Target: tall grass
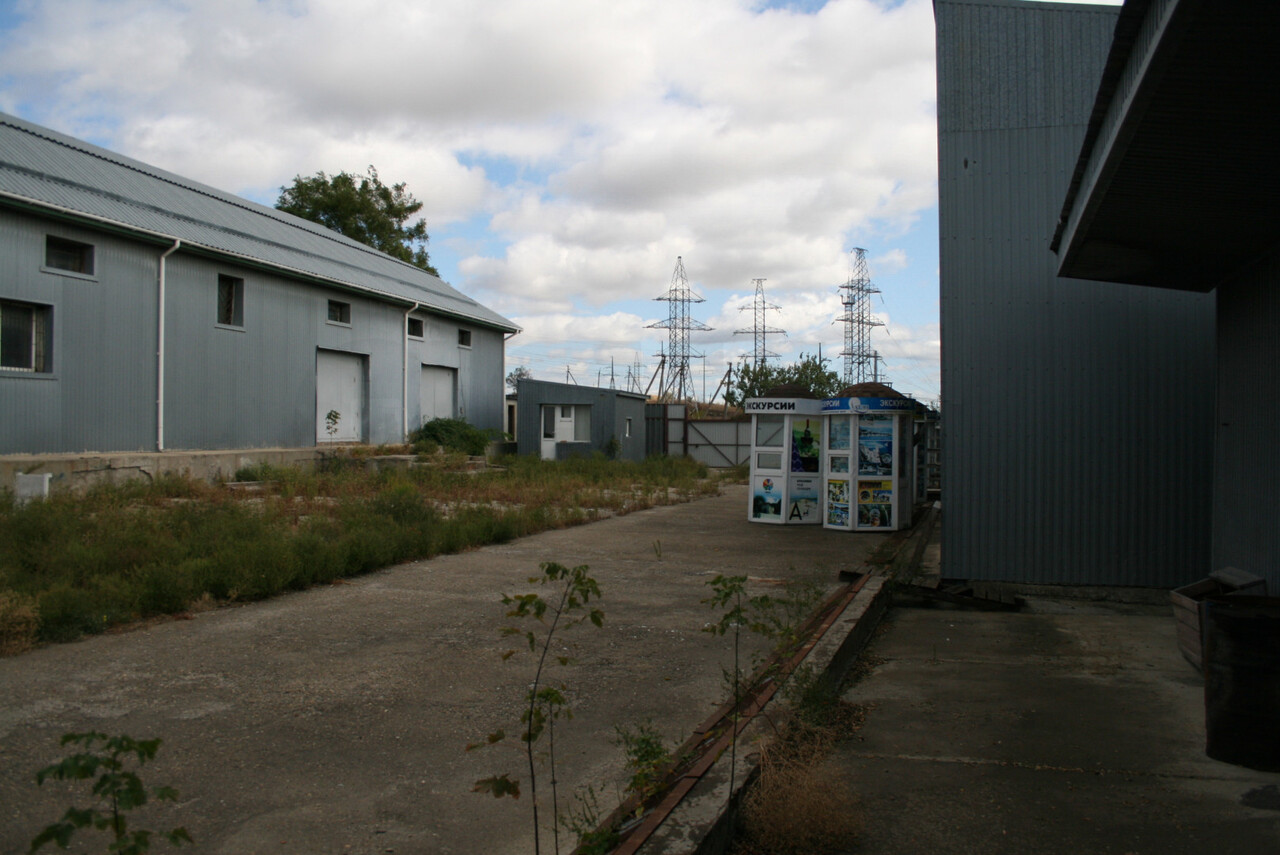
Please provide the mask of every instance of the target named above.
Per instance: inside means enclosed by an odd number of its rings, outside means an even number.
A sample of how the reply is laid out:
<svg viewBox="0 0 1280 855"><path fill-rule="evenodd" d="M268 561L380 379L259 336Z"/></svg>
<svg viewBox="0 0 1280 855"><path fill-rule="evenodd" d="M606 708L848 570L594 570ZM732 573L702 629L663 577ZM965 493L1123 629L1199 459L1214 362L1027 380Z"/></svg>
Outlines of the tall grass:
<svg viewBox="0 0 1280 855"><path fill-rule="evenodd" d="M153 483L97 487L83 496L57 495L19 507L11 496L0 494L0 627L27 627L28 642L69 640L136 620L188 611L196 602L255 600L403 562L473 548L587 520L603 513L620 513L717 491L705 468L686 460L657 459L636 463L591 459L550 463L530 458L507 458L500 469L471 474L440 465L369 472L361 465L312 470L258 466L253 474L268 486L255 494L181 477L164 477ZM22 638L5 641L11 651L27 646Z"/></svg>

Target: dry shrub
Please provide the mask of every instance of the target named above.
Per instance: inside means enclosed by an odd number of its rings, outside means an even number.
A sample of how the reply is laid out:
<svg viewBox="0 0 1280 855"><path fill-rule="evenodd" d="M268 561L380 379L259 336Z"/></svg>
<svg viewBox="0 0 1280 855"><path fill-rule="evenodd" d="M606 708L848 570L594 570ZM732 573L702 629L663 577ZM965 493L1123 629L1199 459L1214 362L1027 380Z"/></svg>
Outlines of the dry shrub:
<svg viewBox="0 0 1280 855"><path fill-rule="evenodd" d="M862 817L848 780L827 761L836 744L855 735L865 720L867 707L845 702L815 679L812 673L798 673L795 691L798 702L789 710L776 733L776 737L761 749L759 778L745 798L743 808L743 827L735 855L819 855L851 851L862 826Z"/></svg>
<svg viewBox="0 0 1280 855"><path fill-rule="evenodd" d="M37 636L39 620L34 601L30 598L11 591L0 591L0 656L9 656L24 652L34 646Z"/></svg>
<svg viewBox="0 0 1280 855"><path fill-rule="evenodd" d="M762 757L761 776L745 800L742 855L820 855L851 850L863 824L860 812L848 782L838 771L824 761L808 757L805 761L769 759Z"/></svg>

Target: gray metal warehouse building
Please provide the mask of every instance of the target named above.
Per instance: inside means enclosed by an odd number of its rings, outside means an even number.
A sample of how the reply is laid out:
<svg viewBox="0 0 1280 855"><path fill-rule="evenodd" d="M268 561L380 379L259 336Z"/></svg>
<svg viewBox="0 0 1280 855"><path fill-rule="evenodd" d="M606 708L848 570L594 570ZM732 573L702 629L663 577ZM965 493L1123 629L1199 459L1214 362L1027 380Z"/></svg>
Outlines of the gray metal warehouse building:
<svg viewBox="0 0 1280 855"><path fill-rule="evenodd" d="M461 417L480 428L503 428L504 340L519 329L509 321L427 273L327 229L19 119L0 113L0 454L305 447L333 441L401 442L407 431L436 416Z"/></svg>
<svg viewBox="0 0 1280 855"><path fill-rule="evenodd" d="M1214 494L1214 297L1208 293L1061 277L1051 243L1094 112L1120 14L1115 7L993 0L936 0L940 225L940 295L945 463L943 475L943 564L949 576L1028 583L1175 587L1208 575ZM1187 234L1178 249L1161 248L1175 267L1193 239Z"/></svg>
<svg viewBox="0 0 1280 855"><path fill-rule="evenodd" d="M1280 446L1275 439L1280 416L1280 245L1277 236L1280 182L1274 126L1280 107L1280 5L1270 0L1129 0L1122 9L1095 103L1053 240L1062 275L1124 283L1102 286L1119 298L1151 292L1198 305L1199 320L1214 325L1214 351L1207 359L1214 385L1208 393L1182 401L1182 409L1214 412L1211 440L1194 448L1198 465L1212 465L1210 502L1195 527L1212 534L1206 570L1232 566L1266 578L1272 594L1280 593L1280 530L1275 509L1276 474L1280 474Z"/></svg>

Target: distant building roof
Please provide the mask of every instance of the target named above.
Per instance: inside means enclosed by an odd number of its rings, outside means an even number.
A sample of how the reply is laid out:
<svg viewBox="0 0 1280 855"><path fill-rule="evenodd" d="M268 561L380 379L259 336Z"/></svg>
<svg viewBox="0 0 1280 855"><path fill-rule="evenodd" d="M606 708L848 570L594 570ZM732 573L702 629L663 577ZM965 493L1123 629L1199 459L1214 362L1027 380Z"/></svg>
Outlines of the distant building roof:
<svg viewBox="0 0 1280 855"><path fill-rule="evenodd" d="M181 240L185 248L362 292L407 305L417 303L430 310L503 331L516 332L520 327L424 271L309 221L233 195L0 112L0 204L39 210L47 215L87 221L165 243Z"/></svg>
<svg viewBox="0 0 1280 855"><path fill-rule="evenodd" d="M836 397L843 398L861 397L866 398L906 398L906 396L889 386L878 382L865 382L849 386L839 392Z"/></svg>

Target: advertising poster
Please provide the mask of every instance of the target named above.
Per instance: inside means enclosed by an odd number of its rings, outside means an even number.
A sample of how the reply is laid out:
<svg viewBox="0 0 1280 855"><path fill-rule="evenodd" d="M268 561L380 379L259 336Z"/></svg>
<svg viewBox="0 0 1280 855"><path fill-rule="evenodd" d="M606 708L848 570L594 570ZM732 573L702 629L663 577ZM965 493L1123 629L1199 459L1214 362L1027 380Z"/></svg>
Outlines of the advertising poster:
<svg viewBox="0 0 1280 855"><path fill-rule="evenodd" d="M829 450L850 450L850 423L848 417L832 417L828 419L829 425Z"/></svg>
<svg viewBox="0 0 1280 855"><path fill-rule="evenodd" d="M846 455L833 456L830 460L830 471L833 473L847 473L850 471L849 466L849 457Z"/></svg>
<svg viewBox="0 0 1280 855"><path fill-rule="evenodd" d="M893 428L892 417L869 415L864 415L860 419L858 447L859 467L859 475L891 475L893 470Z"/></svg>
<svg viewBox="0 0 1280 855"><path fill-rule="evenodd" d="M772 521L782 521L782 493L780 479L769 477L755 477L753 481L752 514L753 519Z"/></svg>
<svg viewBox="0 0 1280 855"><path fill-rule="evenodd" d="M786 522L791 523L811 523L816 524L821 522L819 511L820 506L819 479L815 477L793 477L791 482L790 501Z"/></svg>
<svg viewBox="0 0 1280 855"><path fill-rule="evenodd" d="M850 523L849 490L849 481L841 479L832 479L827 481L827 524L833 526L848 527Z"/></svg>
<svg viewBox="0 0 1280 855"><path fill-rule="evenodd" d="M878 481L864 480L858 482L858 528L886 528L892 525L892 510L893 486L892 481Z"/></svg>
<svg viewBox="0 0 1280 855"><path fill-rule="evenodd" d="M818 416L810 419L792 417L792 447L791 472L810 472L817 473L819 469L821 425L821 420Z"/></svg>

